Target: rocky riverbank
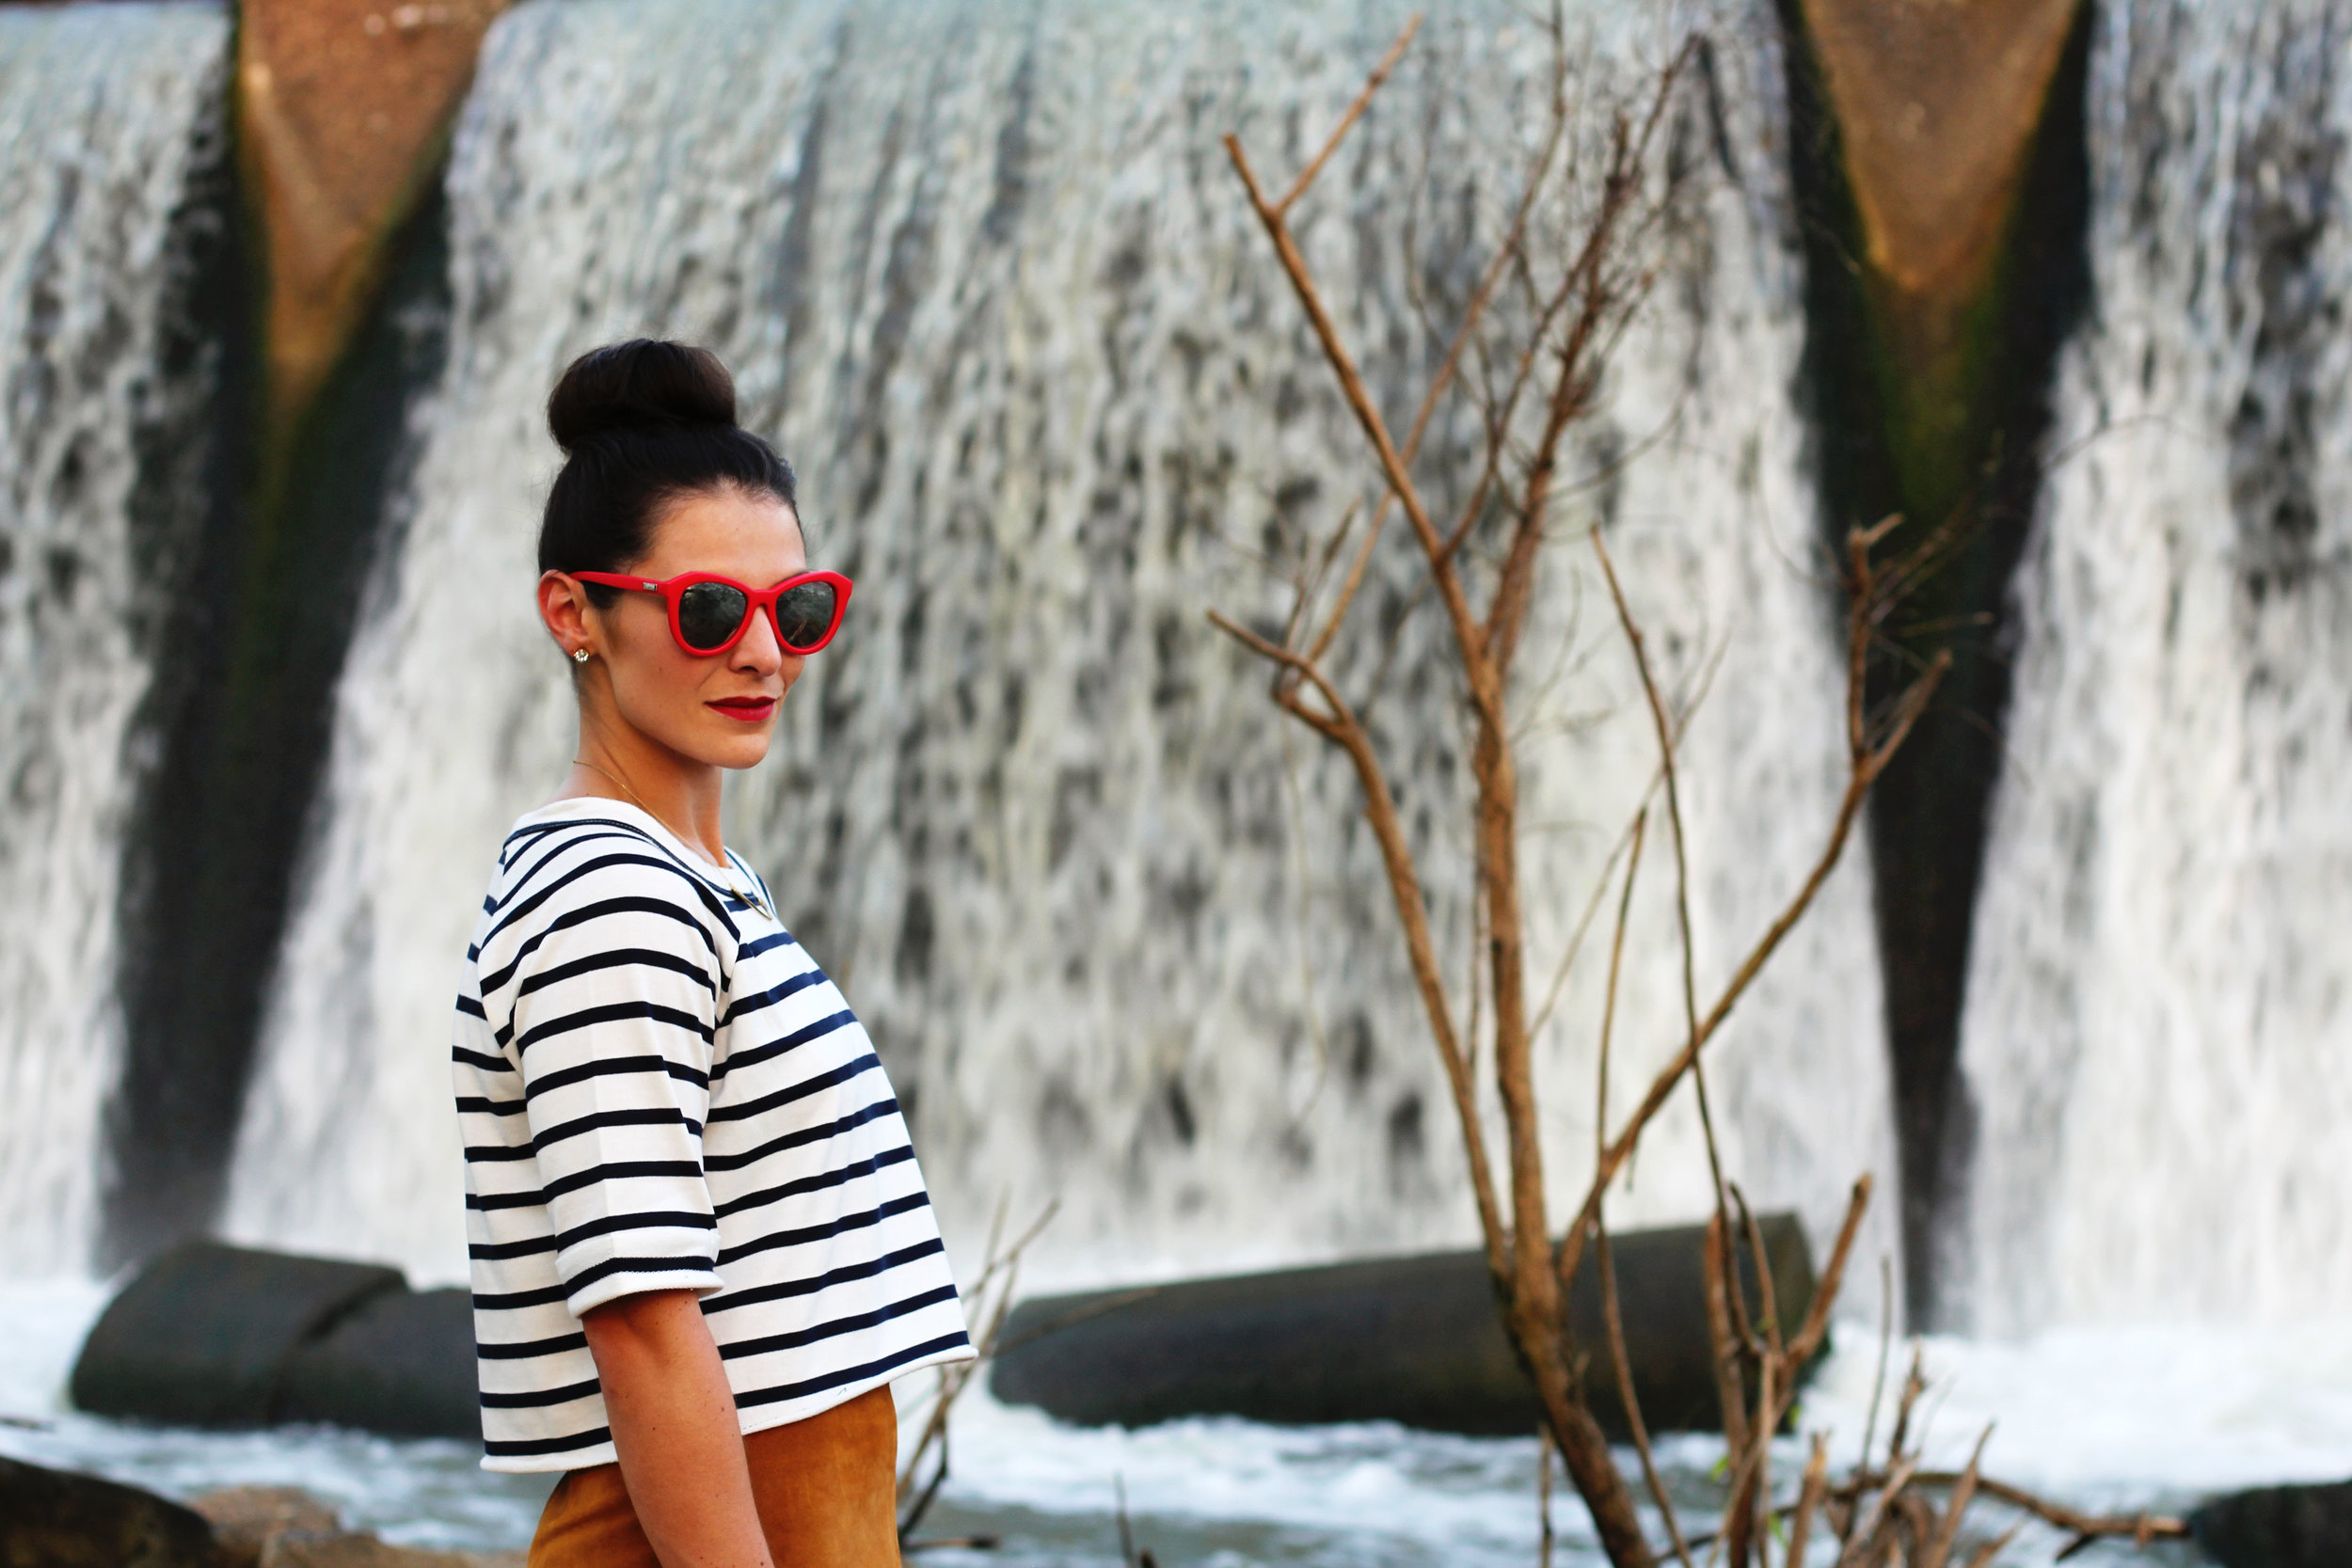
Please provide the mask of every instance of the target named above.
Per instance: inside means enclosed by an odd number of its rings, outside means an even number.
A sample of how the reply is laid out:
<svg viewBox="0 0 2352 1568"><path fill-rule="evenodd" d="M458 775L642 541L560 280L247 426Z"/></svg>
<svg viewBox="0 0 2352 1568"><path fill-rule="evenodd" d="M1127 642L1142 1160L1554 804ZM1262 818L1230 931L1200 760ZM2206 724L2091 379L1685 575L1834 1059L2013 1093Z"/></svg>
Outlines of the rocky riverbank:
<svg viewBox="0 0 2352 1568"><path fill-rule="evenodd" d="M346 1530L336 1510L311 1494L291 1487L240 1486L210 1491L181 1504L147 1491L93 1477L0 1458L0 1563L55 1568L522 1568L523 1553L436 1552L396 1545L371 1532Z"/></svg>

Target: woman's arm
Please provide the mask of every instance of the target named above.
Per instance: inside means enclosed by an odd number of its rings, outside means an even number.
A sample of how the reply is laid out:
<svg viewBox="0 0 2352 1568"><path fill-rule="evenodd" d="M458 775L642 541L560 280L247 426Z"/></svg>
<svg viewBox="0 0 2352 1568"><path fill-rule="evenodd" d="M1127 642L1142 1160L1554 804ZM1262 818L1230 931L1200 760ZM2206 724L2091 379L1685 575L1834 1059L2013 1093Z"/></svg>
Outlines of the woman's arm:
<svg viewBox="0 0 2352 1568"><path fill-rule="evenodd" d="M625 1484L641 1525L664 1568L772 1568L754 1500L735 1404L722 1361L692 1291L666 1290L624 1296L587 1311L582 1323L598 1374Z"/></svg>

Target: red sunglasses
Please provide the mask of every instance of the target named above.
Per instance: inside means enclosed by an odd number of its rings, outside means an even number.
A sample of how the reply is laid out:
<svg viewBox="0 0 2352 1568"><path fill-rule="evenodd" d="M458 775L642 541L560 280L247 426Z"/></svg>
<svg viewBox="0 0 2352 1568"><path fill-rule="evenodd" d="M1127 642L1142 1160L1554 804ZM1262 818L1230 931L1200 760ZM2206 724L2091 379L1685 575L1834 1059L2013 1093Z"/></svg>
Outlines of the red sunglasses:
<svg viewBox="0 0 2352 1568"><path fill-rule="evenodd" d="M567 574L580 581L628 591L657 594L665 600L673 637L682 650L694 657L713 657L730 650L745 634L755 610L765 608L785 650L804 657L821 650L836 633L851 592L850 580L829 570L802 573L762 591L713 573L689 572L660 581L621 574L583 571Z"/></svg>

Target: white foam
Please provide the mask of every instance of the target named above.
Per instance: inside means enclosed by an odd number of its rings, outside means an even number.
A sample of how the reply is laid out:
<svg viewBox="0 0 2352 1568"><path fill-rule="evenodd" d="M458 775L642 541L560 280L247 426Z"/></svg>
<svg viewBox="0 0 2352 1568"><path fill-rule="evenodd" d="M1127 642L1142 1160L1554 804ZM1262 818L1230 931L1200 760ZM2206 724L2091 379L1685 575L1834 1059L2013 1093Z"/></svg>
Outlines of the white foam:
<svg viewBox="0 0 2352 1568"><path fill-rule="evenodd" d="M1070 1428L972 1391L951 1423L953 1475L930 1528L939 1533L993 1529L1007 1544L985 1560L1018 1568L1110 1560L1121 1488L1137 1540L1167 1561L1524 1568L1536 1545L1534 1439L1474 1439L1415 1432L1385 1423L1279 1429L1234 1419L1188 1419L1140 1430ZM1922 1346L1932 1391L1923 1406L1930 1462L1956 1465L1988 1423L1987 1471L2085 1508L2185 1508L2211 1491L2277 1481L2352 1476L2352 1349L2331 1324L2260 1333L2156 1327L2068 1330L2009 1345L1935 1338ZM72 1357L106 1295L103 1287L72 1281L0 1285L0 1416L36 1418L42 1426L0 1425L0 1454L103 1474L179 1497L230 1483L296 1483L336 1501L351 1523L414 1544L509 1549L526 1542L548 1481L484 1474L467 1443L395 1441L322 1428L215 1434L108 1422L71 1412L63 1395ZM1851 1455L1866 1418L1878 1343L1866 1326L1849 1323L1800 1411L1802 1431L1829 1430L1842 1457ZM1701 1496L1721 1454L1720 1440L1686 1435L1659 1445L1677 1496ZM1563 1568L1597 1564L1582 1510L1565 1495L1554 1500ZM2002 1561L2015 1568L2048 1562L2062 1540L2047 1531L2023 1538ZM2151 1562L2122 1547L2104 1547L2076 1562ZM1781 1475L1795 1475L1803 1437L1782 1445Z"/></svg>

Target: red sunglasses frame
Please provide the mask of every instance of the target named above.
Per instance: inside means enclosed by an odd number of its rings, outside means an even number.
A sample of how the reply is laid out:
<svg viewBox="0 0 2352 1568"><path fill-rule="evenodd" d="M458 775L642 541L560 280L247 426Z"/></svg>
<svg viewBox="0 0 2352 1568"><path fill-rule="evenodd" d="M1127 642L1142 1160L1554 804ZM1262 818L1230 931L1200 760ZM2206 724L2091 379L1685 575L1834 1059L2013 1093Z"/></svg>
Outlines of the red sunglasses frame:
<svg viewBox="0 0 2352 1568"><path fill-rule="evenodd" d="M706 572L688 572L659 581L624 574L581 571L565 574L580 581L628 591L660 594L665 602L671 632L678 647L693 657L714 657L725 654L741 641L758 611L765 608L781 647L790 654L804 657L821 651L838 632L852 591L850 579L831 570L800 573L762 591L723 575ZM685 639L679 620L681 596L688 588L707 581L733 587L747 596L750 606L733 635L718 647L697 648ZM785 593L812 581L823 581L836 590L833 621L813 643L797 646L785 638L775 613L775 603Z"/></svg>

